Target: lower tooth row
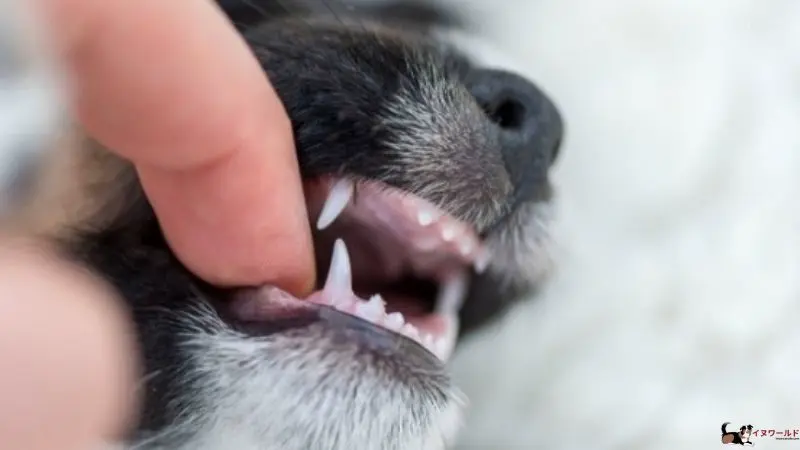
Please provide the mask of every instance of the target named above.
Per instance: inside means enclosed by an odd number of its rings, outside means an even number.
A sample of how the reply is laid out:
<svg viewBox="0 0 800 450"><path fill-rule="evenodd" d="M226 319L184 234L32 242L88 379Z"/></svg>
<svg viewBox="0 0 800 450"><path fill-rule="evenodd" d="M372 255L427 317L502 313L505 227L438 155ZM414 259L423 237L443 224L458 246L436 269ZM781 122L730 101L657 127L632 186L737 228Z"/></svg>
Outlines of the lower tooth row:
<svg viewBox="0 0 800 450"><path fill-rule="evenodd" d="M440 356L445 347L443 339L436 340L430 335L421 335L418 329L406 321L402 314L398 312L387 314L385 308L385 302L379 294L374 295L367 301L353 300L351 267L346 247L342 240L337 240L334 245L334 249L331 261L331 267L323 291L327 298L331 299L330 305L344 312L356 315L370 322L382 325L392 330L403 334L424 346ZM452 281L450 288L447 297L459 297L459 290L453 288L460 287L459 283ZM453 307L451 298L446 298L444 302L439 302L448 305L448 310ZM337 302L336 298L344 298L349 300L341 300Z"/></svg>
<svg viewBox="0 0 800 450"><path fill-rule="evenodd" d="M384 303L380 295L375 295L366 302L359 302L356 307L356 312L361 315L370 320L375 321L386 315L385 314Z"/></svg>
<svg viewBox="0 0 800 450"><path fill-rule="evenodd" d="M349 308L344 308L350 310L356 315L371 322L381 324L380 318L383 317L382 325L391 330L402 334L417 342L441 357L444 351L444 341L441 339L435 339L431 334L421 334L418 329L409 323L406 323L402 313L397 312L386 314L383 308L383 301L379 295L375 295L366 302L362 301ZM376 306L380 304L380 309Z"/></svg>
<svg viewBox="0 0 800 450"><path fill-rule="evenodd" d="M399 330L405 323L404 317L403 317L402 313L394 312L395 313L388 314L385 319L385 325L391 329L395 330Z"/></svg>

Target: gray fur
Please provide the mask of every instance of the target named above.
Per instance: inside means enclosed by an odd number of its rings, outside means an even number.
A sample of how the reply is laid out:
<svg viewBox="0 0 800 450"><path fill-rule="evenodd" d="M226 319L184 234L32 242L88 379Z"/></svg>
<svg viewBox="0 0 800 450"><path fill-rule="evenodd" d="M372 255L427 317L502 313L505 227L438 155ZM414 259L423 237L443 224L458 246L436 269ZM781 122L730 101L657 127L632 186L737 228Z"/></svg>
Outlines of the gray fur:
<svg viewBox="0 0 800 450"><path fill-rule="evenodd" d="M195 391L204 393L197 402L176 415L177 421L157 434L139 437L129 450L251 450L270 449L293 450L337 449L368 450L442 450L452 440L459 425L465 400L451 384L448 377L434 357L408 340L393 340L392 344L407 357L395 358L389 353L363 347L370 342L353 337L358 333L346 325L354 319L327 308L308 306L308 310L317 309L329 320L256 339L230 328L212 307L200 302L197 307L176 317L184 329L183 350L186 356L186 373L183 381ZM341 319L341 326L331 327L328 323Z"/></svg>
<svg viewBox="0 0 800 450"><path fill-rule="evenodd" d="M382 125L393 132L386 143L398 157L397 170L402 170L402 177L409 180L408 191L431 201L439 207L476 226L477 230L484 230L501 216L506 207L500 200L507 198L513 189L497 150L500 146L498 137L489 126L484 113L464 86L455 84L438 72L436 64L421 61L416 66L415 75L417 84L413 91L407 87L401 88L387 104L382 117ZM464 152L465 148L477 149L475 153Z"/></svg>

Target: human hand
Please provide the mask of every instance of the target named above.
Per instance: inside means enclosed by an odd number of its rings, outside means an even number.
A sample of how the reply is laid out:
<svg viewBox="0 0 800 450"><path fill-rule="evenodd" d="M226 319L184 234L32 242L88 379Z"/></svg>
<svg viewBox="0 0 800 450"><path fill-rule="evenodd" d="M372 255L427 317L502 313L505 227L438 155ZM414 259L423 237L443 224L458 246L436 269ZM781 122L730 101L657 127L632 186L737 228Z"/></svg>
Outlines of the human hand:
<svg viewBox="0 0 800 450"><path fill-rule="evenodd" d="M315 278L310 234L288 119L279 100L249 51L212 2L166 2L154 0L115 2L104 0L36 0L69 75L75 116L93 137L134 163L173 250L188 268L212 283L232 285L275 284L299 296L308 292ZM125 395L130 392L133 357L123 315L115 307L112 294L82 274L37 253L5 248L0 253L0 316L1 394L5 400L0 405L0 448L50 449L89 448L119 429L135 404Z"/></svg>

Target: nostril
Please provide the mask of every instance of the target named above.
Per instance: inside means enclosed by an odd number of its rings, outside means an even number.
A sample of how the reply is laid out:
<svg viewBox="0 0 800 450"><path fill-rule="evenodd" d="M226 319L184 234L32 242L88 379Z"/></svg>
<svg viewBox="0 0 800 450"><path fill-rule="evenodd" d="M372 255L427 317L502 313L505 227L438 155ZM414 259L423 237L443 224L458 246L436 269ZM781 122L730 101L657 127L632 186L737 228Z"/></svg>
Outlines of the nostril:
<svg viewBox="0 0 800 450"><path fill-rule="evenodd" d="M499 70L489 69L481 69L473 72L467 77L466 85L490 120L503 130L511 132L508 136L517 136L513 139L532 140L540 129L540 124L549 113L543 94L531 82L516 74Z"/></svg>
<svg viewBox="0 0 800 450"><path fill-rule="evenodd" d="M484 107L485 110L490 119L504 129L510 129L515 130L521 128L525 121L525 116L528 110L523 103L513 98L505 98L495 104Z"/></svg>
<svg viewBox="0 0 800 450"><path fill-rule="evenodd" d="M476 100L478 105L485 113L488 120L501 132L497 135L508 172L520 198L535 198L540 181L546 179L549 170L559 156L563 132L563 123L558 109L548 96L529 80L518 74L496 69L475 69L464 78L465 85Z"/></svg>

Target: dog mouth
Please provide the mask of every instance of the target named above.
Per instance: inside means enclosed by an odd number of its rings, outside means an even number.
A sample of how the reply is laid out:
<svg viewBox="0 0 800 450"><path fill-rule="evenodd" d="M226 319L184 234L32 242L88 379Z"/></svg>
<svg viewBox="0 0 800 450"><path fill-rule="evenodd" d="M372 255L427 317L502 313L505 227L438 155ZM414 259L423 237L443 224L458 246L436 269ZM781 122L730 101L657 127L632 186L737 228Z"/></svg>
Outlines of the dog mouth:
<svg viewBox="0 0 800 450"><path fill-rule="evenodd" d="M316 290L302 301L329 307L416 342L443 361L447 361L453 351L458 333L458 315L468 289L471 272L480 273L486 269L490 256L481 239L473 227L457 219L420 197L377 181L339 177L326 176L304 181L304 187L309 217L316 220L313 234L319 277ZM282 293L262 296L262 303L268 297L285 301L292 296ZM252 298L248 306L240 310L239 316L253 316Z"/></svg>

